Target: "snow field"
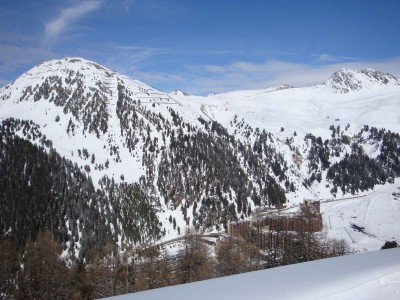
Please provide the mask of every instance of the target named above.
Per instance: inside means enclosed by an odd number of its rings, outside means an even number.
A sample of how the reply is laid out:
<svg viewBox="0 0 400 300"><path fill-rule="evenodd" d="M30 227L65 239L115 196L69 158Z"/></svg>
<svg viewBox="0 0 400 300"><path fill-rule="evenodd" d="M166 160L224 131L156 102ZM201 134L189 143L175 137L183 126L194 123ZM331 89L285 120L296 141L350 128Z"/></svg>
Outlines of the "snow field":
<svg viewBox="0 0 400 300"><path fill-rule="evenodd" d="M378 299L393 300L400 298L400 249L390 249L388 250L356 254L281 267L219 278L136 293L112 297L107 299L124 300L132 299L139 300L162 299L172 299L176 300L183 299L199 300L206 299L227 299L231 300L240 299L293 299L302 300L325 299L333 300L340 299L346 299L351 300L355 299L374 300Z"/></svg>

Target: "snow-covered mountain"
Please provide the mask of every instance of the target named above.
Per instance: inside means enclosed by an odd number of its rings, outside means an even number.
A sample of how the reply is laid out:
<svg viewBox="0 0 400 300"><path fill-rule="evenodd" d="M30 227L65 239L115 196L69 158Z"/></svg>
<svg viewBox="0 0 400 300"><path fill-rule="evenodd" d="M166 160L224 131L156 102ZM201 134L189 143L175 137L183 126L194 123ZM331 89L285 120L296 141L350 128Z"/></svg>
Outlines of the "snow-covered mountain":
<svg viewBox="0 0 400 300"><path fill-rule="evenodd" d="M39 64L0 90L1 183L4 187L2 210L12 215L2 218L2 235L24 235L22 227L32 233L50 227L71 250L102 246L90 235L104 233L100 243L105 244L110 234L116 243L138 243L181 234L188 227L193 226L200 230L222 230L228 221L249 218L256 207L291 205L301 202L305 198L335 198L372 190L376 184L391 182L400 175L399 150L400 116L398 112L400 83L394 76L369 69L360 71L342 70L320 85L302 88L278 86L261 90L239 91L202 97L189 95L179 90L166 94L139 81L119 74L95 63L79 58L67 58ZM26 211L33 212L30 219L25 217Z"/></svg>
<svg viewBox="0 0 400 300"><path fill-rule="evenodd" d="M343 70L336 72L326 81L322 84L332 88L335 92L344 93L348 93L354 91L360 91L361 89L372 88L379 86L398 86L400 83L397 78L390 74L380 72L373 69L364 69L359 71L355 71L348 69L343 69Z"/></svg>

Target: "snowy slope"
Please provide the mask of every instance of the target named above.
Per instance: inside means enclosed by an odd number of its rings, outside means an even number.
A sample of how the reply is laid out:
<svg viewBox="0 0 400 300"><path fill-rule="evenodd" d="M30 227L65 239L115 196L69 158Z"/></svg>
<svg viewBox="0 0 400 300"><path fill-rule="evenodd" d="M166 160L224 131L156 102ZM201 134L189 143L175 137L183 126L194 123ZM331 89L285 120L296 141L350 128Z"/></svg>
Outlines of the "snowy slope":
<svg viewBox="0 0 400 300"><path fill-rule="evenodd" d="M394 240L400 241L399 223L400 217L400 200L392 194L400 191L400 180L396 179L395 183L376 187L375 190L356 197L349 197L332 201L328 200L320 205L323 216L324 224L329 237L346 240L352 249L356 251L379 250L385 242ZM353 224L366 228L361 232L355 230L350 226Z"/></svg>
<svg viewBox="0 0 400 300"><path fill-rule="evenodd" d="M345 256L310 262L243 274L153 290L108 298L119 300L135 299L139 300L156 299L190 299L194 300L207 299L287 299L309 300L316 299L366 299L391 299L400 299L400 249L386 250Z"/></svg>

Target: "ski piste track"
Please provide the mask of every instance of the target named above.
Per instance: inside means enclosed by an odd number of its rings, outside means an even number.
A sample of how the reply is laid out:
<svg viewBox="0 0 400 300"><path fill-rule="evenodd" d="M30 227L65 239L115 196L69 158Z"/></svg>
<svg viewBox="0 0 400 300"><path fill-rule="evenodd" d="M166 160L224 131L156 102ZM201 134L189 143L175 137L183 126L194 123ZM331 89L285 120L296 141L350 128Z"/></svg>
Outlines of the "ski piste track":
<svg viewBox="0 0 400 300"><path fill-rule="evenodd" d="M200 241L210 245L215 245L215 242L207 240L205 239L208 238L218 238L222 236L226 237L229 235L224 232L216 232L218 233L200 234L187 234L171 239L165 241L159 242L153 244L149 244L141 245L138 249L138 250L142 250L146 248L159 247L163 247L167 245L175 243L181 241L194 238L200 240Z"/></svg>

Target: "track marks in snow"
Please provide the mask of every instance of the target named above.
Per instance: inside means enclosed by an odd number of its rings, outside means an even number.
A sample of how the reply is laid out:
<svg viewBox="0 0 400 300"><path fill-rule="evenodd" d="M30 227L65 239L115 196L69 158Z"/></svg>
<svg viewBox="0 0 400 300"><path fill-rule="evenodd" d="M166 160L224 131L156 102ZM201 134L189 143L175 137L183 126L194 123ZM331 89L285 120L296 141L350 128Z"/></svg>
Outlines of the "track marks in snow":
<svg viewBox="0 0 400 300"><path fill-rule="evenodd" d="M369 211L370 206L371 202L370 204L370 199L367 199L366 202L367 202L367 206L363 220L366 221L367 221L367 218Z"/></svg>
<svg viewBox="0 0 400 300"><path fill-rule="evenodd" d="M383 276L380 280L380 286L385 290L394 294L399 295L399 299L400 297L400 272L395 272Z"/></svg>

